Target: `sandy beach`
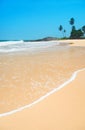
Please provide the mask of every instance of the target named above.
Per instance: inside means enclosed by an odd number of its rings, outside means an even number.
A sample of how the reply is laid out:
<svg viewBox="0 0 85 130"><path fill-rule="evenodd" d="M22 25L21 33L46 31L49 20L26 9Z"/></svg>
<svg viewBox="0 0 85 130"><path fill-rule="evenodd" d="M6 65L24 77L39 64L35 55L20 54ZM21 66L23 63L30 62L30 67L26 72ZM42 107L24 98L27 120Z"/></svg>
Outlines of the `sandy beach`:
<svg viewBox="0 0 85 130"><path fill-rule="evenodd" d="M1 117L0 118L0 130L85 130L85 105L84 101L85 97L85 81L84 83L85 77L85 71L81 71L83 72L79 72L74 81L73 81L60 90L47 97L42 101L36 104L31 107L7 116ZM85 64L84 57L81 58L81 57L81 55L79 55L80 57L79 57L76 59L72 58L74 57L66 57L66 62L64 62L64 64L69 66L70 70L67 67L67 70L69 73L68 77L71 76L70 69L72 73L73 72L79 68L81 69L81 68L85 66ZM80 47L84 48L85 44L85 40L64 40L59 42L72 43L74 43L69 45L76 47ZM46 53L47 58L48 56L48 60L46 59L42 60L47 63L42 68L43 75L49 72L46 71L46 66L53 65L51 64L50 63L50 59L49 54ZM54 66L55 71L57 69L56 67L57 65L59 70L59 67L55 60L55 58L53 58L56 54L56 52L53 52L55 53L50 56L52 56L52 60L51 63L54 63L55 67ZM31 58L35 59L33 62L35 63L36 60L40 62L43 58L43 56L40 56L39 59L32 57ZM55 81L55 73L57 73L58 72L53 73L50 71L49 75L53 77L53 81ZM66 71L64 67L64 69L60 68L65 75L67 77ZM76 57L74 50L71 50L70 53L75 55L74 56ZM63 63L63 56L62 54L62 59L57 63ZM23 73L22 66L18 71ZM35 67L41 64L41 62L37 63L39 64L35 64L34 63ZM38 78L38 75L34 75L33 79ZM21 64L26 67L23 62L21 62L18 64ZM20 95L21 95L19 98L21 98L23 90L22 90ZM64 54L66 55L69 54L68 52ZM78 59L81 59L81 62L82 63L79 62L80 60ZM19 66L16 66L16 68L19 68ZM25 76L23 74L21 78ZM16 96L20 93L18 93L16 94L15 92ZM29 63L29 62L27 62L27 66ZM30 77L31 75L33 73L30 73ZM10 102L10 97L8 99ZM5 110L6 111L5 107L4 108L4 112ZM81 53L82 50L80 50L80 53ZM23 60L24 62L24 57L23 56ZM11 85L11 82L8 84ZM6 109L9 110L10 110L10 108ZM11 69L15 72L15 70ZM19 89L18 87L19 91L20 92L20 88ZM9 61L6 62L10 63ZM31 64L32 62L32 61L30 62ZM6 72L7 74L9 73L7 72ZM76 66L75 68L73 67ZM54 84L49 84L52 85ZM2 111L3 113L3 110L1 110ZM17 62L18 63L18 59Z"/></svg>
<svg viewBox="0 0 85 130"><path fill-rule="evenodd" d="M77 39L69 40L70 39L66 40L58 40L61 42L70 43L71 46L83 46L84 48L85 44L85 40L83 39L79 40L81 39L77 40L79 39L75 40Z"/></svg>
<svg viewBox="0 0 85 130"><path fill-rule="evenodd" d="M82 71L84 72L81 72L77 75L76 79L64 88L57 92L51 95L45 99L41 102L35 105L28 109L26 109L20 112L4 117L0 117L0 130L24 130L22 129L26 130L30 129L31 130L57 130L55 129L62 130L84 130L85 128L85 105L84 101L85 97L85 84L84 79L85 75L85 71Z"/></svg>

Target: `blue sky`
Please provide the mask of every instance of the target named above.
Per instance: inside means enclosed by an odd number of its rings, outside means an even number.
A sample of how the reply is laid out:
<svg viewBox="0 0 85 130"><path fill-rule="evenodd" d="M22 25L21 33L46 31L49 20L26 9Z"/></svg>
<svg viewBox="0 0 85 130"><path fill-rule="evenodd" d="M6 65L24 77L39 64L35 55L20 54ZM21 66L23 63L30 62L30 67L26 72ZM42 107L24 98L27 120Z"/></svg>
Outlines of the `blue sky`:
<svg viewBox="0 0 85 130"><path fill-rule="evenodd" d="M69 36L69 33L71 29L71 26L69 25L69 21L71 17L74 17L75 21L75 24L76 28L81 28L84 24L85 26L85 0L45 0L0 0L0 40L15 40L28 39L35 39L42 38L48 36L60 37L63 35L59 32L58 28L60 24L63 25L64 29L66 29L66 35Z"/></svg>

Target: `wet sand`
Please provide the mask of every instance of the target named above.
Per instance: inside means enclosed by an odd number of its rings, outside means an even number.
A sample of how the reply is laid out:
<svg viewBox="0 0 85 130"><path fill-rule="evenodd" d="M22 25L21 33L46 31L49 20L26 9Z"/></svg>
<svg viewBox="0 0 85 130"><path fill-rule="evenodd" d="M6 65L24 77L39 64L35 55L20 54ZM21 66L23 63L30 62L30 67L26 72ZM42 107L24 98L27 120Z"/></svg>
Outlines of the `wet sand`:
<svg viewBox="0 0 85 130"><path fill-rule="evenodd" d="M85 71L81 72L80 71L75 80L65 87L59 91L49 96L41 102L35 105L28 109L26 109L22 111L5 117L1 117L0 120L0 130L24 130L58 130L85 130L85 81L84 83L85 77Z"/></svg>
<svg viewBox="0 0 85 130"><path fill-rule="evenodd" d="M58 47L59 46L55 47L50 50L48 49L44 51L32 54L27 52L25 53L19 53L5 54L0 56L0 113L3 113L11 111L19 108L29 104L40 98L42 96L51 91L55 88L58 87L70 78L73 72L79 69L81 69L85 67L85 61L83 60L85 57L85 48L79 48L66 46Z"/></svg>
<svg viewBox="0 0 85 130"><path fill-rule="evenodd" d="M47 52L43 54L42 52L37 58L37 55L32 55L32 56L28 61L28 57L24 56L21 56L21 60L17 60L20 59L20 54L19 57L14 57L7 59L7 62L3 69L0 70L0 71L5 72L5 78L7 78L6 82L3 80L1 85L4 84L4 87L0 88L1 91L0 96L0 100L4 99L4 104L2 103L0 107L1 113L6 112L20 106L16 105L18 104L22 106L27 104L27 102L33 101L39 98L39 96L43 95L48 92L52 90L55 86L55 82L58 86L60 84L65 82L72 74L75 71L82 68L85 68L85 59L84 61L85 55L85 49L84 47L82 52L82 47L78 47L78 51L74 47L69 51L64 51L63 53L59 52L60 54L55 58L56 54L58 54L55 50L53 51ZM2 117L0 117L0 130L24 130L22 129L29 130L27 129L34 130L57 130L55 129L64 130L84 130L85 128L85 105L84 101L85 97L85 84L84 80L85 75L85 71L81 72L80 72L74 81L59 91L47 97L47 98L40 102L29 108L8 116ZM27 83L22 81L29 81L29 78L25 78L27 73L27 77L29 72L29 77L31 77L31 75L33 80L39 81L38 84L37 90L33 88L31 91L35 96L30 98L30 101L28 95L30 95L29 92L30 92L28 88L24 89L24 95L23 92L23 83L26 83L25 87ZM16 83L13 79L9 80L18 70L18 75L17 79L18 79ZM29 68L32 66L34 71L32 72L28 71L27 72L25 68ZM17 85L18 89L11 87L13 83ZM40 73L44 76L44 79L39 78ZM45 84L45 83L48 78L48 76L49 76L51 80ZM3 63L5 64L6 58L6 56L4 60L3 58L0 59L3 59ZM6 76L9 74L8 68L10 68L10 76ZM57 82L56 81L60 79L63 79L57 84ZM36 84L37 87L37 82L34 82L34 86ZM10 104L6 104L5 103L6 102L8 103L8 100ZM48 67L49 69L51 71L48 71ZM35 72L34 77L33 74L34 72ZM57 76L56 78L56 74L58 74ZM75 42L74 45L76 46ZM46 86L47 84L47 87L43 87ZM16 60L13 59L15 58ZM46 64L41 64L44 63ZM63 63L63 68L62 66ZM38 67L37 69L35 68ZM6 86L9 85L8 87Z"/></svg>

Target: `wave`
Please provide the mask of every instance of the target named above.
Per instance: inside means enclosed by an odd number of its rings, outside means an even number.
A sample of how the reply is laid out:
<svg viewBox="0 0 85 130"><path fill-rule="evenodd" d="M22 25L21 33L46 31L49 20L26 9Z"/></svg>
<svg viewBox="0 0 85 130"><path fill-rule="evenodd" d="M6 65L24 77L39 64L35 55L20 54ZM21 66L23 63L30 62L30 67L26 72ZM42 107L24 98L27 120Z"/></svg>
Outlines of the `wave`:
<svg viewBox="0 0 85 130"><path fill-rule="evenodd" d="M78 70L74 72L70 79L65 82L62 84L57 88L56 88L48 93L37 100L32 103L27 105L23 107L21 107L17 109L13 110L9 112L0 114L0 117L8 116L15 113L23 110L27 108L29 108L36 104L40 102L52 94L62 89L63 88L75 79L78 73L82 71L85 71L85 68Z"/></svg>
<svg viewBox="0 0 85 130"><path fill-rule="evenodd" d="M19 41L10 41L0 42L0 46L5 46L13 44L23 43L25 41L21 40Z"/></svg>
<svg viewBox="0 0 85 130"><path fill-rule="evenodd" d="M25 42L22 40L20 41L14 41L0 42L0 51L1 53L14 52L28 50L29 51L33 51L41 49L48 48L54 46L52 47L56 46L63 45L63 44L57 41L49 41L43 42L45 41L37 42Z"/></svg>

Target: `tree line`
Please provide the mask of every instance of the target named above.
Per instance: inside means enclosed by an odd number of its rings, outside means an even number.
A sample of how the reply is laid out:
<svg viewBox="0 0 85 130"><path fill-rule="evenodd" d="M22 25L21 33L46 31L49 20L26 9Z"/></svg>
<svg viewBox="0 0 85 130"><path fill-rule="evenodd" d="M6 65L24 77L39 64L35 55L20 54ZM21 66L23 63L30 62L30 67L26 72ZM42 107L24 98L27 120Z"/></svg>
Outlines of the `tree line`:
<svg viewBox="0 0 85 130"><path fill-rule="evenodd" d="M85 25L80 28L81 29L76 29L75 24L74 26L75 22L75 19L73 18L71 18L69 22L69 24L73 27L71 28L70 37L68 38L73 39L78 39L85 38L84 35L85 37ZM66 38L66 28L65 30L61 24L58 29L59 29L59 32L60 30L63 34L63 38Z"/></svg>

